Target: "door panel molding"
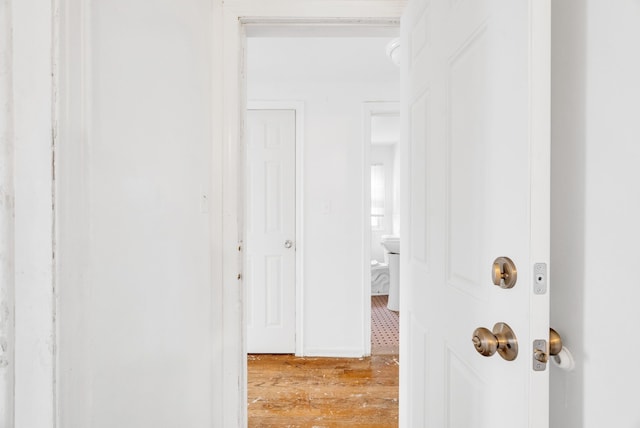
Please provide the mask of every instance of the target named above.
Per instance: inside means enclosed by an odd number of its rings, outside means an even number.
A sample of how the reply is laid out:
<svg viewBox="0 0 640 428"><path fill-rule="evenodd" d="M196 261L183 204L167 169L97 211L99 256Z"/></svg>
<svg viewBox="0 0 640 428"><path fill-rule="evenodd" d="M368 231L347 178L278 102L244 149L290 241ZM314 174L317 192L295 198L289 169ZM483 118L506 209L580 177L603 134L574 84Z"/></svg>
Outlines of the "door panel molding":
<svg viewBox="0 0 640 428"><path fill-rule="evenodd" d="M429 156L428 150L429 140L429 119L428 112L429 108L430 92L428 86L412 101L410 121L411 119L409 151L411 160L409 167L412 187L411 191L424 196L421 198L411 198L410 227L412 232L409 236L411 244L407 256L417 263L424 265L424 269L428 269L429 258L429 239L430 235L429 226L428 206L429 200L428 196L429 182L426 172Z"/></svg>

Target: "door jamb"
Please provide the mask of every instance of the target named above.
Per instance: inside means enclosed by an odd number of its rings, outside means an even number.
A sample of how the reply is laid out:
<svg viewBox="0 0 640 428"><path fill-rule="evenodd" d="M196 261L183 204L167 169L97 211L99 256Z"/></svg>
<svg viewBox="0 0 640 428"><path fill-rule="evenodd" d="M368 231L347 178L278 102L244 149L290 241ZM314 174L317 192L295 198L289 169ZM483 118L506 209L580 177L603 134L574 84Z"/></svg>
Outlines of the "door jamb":
<svg viewBox="0 0 640 428"><path fill-rule="evenodd" d="M247 426L247 373L245 319L243 307L242 257L238 250L242 242L242 224L243 178L244 172L242 159L243 113L246 107L245 68L245 23L344 25L379 27L385 25L398 26L405 4L396 0L363 0L355 2L316 0L301 2L294 0L283 0L277 3L253 2L229 2L222 5L222 58L216 57L220 62L220 89L222 96L221 120L213 122L220 124L222 129L220 153L222 174L221 203L222 236L211 236L220 245L213 253L213 266L219 266L220 256L222 263L221 303L217 306L222 310L219 317L221 337L216 346L219 356L218 367L213 370L213 382L218 385L215 390L220 392L220 402L213 405L222 412L221 418L223 426ZM212 94L214 99L220 94L214 90Z"/></svg>

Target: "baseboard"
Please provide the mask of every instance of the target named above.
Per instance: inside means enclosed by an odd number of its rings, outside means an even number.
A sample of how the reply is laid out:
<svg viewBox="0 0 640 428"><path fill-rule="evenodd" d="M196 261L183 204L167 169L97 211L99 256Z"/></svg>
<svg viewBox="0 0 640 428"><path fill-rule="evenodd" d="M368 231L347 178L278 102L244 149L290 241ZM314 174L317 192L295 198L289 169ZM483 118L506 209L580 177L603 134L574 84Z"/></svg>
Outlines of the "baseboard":
<svg viewBox="0 0 640 428"><path fill-rule="evenodd" d="M306 349L302 356L309 357L321 357L344 358L361 358L365 356L364 350L360 348L347 348L325 349L317 348L319 349L315 349Z"/></svg>

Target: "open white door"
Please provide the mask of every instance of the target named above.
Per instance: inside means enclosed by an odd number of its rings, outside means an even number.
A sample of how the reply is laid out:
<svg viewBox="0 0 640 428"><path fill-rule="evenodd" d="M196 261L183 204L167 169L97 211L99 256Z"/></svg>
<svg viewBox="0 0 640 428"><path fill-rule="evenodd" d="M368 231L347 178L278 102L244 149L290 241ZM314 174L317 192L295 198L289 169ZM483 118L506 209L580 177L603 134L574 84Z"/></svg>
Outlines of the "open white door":
<svg viewBox="0 0 640 428"><path fill-rule="evenodd" d="M403 75L404 161L408 167L403 178L409 190L403 195L403 234L401 278L401 427L503 428L548 426L548 369L533 362L534 340L548 340L549 293L548 289L549 237L549 71L550 5L548 0L411 0L402 21ZM492 329L496 323L507 323L517 336L518 354L511 362L496 354L488 358L479 354L471 340L477 327ZM492 284L493 261L501 255L512 259L517 268L517 283L509 290ZM540 354L546 352L546 343L539 343Z"/></svg>
<svg viewBox="0 0 640 428"><path fill-rule="evenodd" d="M296 324L295 309L295 230L295 189L296 183L295 164L296 110L247 110L247 198L245 218L247 223L245 268L247 289L246 307L247 321L247 353L294 353Z"/></svg>

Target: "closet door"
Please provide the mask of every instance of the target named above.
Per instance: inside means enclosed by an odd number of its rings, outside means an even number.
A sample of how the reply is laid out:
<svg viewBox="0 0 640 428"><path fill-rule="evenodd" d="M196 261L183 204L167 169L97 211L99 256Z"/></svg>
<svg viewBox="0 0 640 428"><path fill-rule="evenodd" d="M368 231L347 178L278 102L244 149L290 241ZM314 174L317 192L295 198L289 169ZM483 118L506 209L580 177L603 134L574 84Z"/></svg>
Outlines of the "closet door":
<svg viewBox="0 0 640 428"><path fill-rule="evenodd" d="M245 277L247 294L246 304L247 322L247 352L252 353L295 353L295 347L295 193L296 185L295 162L295 110L248 110L247 115L247 199L245 216L247 228L246 241Z"/></svg>

